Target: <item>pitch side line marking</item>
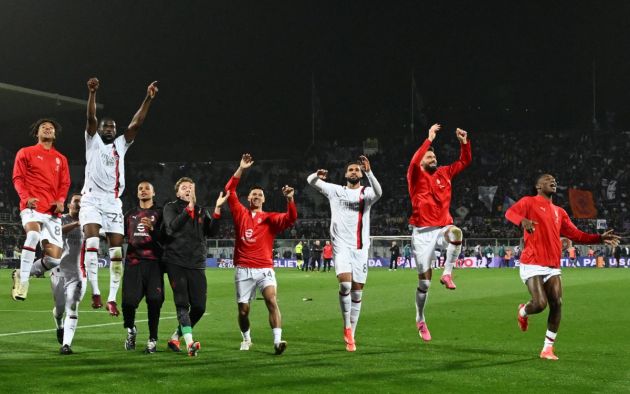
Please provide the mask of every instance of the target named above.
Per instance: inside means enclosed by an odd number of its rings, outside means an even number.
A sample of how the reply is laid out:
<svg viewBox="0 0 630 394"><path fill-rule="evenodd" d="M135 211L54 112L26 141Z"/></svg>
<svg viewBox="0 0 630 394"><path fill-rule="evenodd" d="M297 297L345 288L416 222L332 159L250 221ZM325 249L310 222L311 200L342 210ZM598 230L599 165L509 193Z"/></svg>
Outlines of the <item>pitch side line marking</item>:
<svg viewBox="0 0 630 394"><path fill-rule="evenodd" d="M7 312L13 313L18 312L39 313L52 313L52 309L48 310L23 310L19 309L21 310L0 310L0 313ZM87 313L107 313L107 309L102 309L100 310L82 310L81 309L80 314ZM140 314L146 314L149 312L145 311L138 311L135 313ZM176 314L176 312L161 312L161 314Z"/></svg>
<svg viewBox="0 0 630 394"><path fill-rule="evenodd" d="M56 329L44 329L46 330L23 331L11 333L6 333L0 334L0 337L10 336L14 335L35 334L39 333L52 332L56 331ZM121 324L120 320L119 322L115 322L109 323L99 324L83 326L78 326L77 329L104 327L104 326L119 325ZM164 320L177 319L174 315L173 317L160 318L160 320ZM143 319L141 320L137 320L136 323L148 322L148 319Z"/></svg>

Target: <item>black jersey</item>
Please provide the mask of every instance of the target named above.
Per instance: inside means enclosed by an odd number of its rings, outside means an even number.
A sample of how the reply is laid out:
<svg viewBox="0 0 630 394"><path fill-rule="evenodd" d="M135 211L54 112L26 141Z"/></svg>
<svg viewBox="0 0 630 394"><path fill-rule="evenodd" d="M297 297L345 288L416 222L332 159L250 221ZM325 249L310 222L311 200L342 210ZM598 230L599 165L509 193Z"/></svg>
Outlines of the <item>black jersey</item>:
<svg viewBox="0 0 630 394"><path fill-rule="evenodd" d="M162 256L162 248L159 238L160 230L162 219L162 209L158 207L153 206L150 208L145 209L138 207L132 209L125 214L125 232L128 242L126 257L127 264L133 265L138 263L142 260L148 260L159 261ZM149 218L153 224L153 229L150 231L141 221L142 218Z"/></svg>

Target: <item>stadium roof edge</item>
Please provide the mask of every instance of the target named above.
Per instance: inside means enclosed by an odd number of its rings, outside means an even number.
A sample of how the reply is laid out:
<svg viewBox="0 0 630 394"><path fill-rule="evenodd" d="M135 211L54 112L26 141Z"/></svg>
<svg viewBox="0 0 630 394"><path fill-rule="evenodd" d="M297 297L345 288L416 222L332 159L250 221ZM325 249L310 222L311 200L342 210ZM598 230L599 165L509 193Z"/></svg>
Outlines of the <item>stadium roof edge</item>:
<svg viewBox="0 0 630 394"><path fill-rule="evenodd" d="M51 93L42 91L9 84L0 82L0 90L3 91L14 92L20 94L30 95L32 96L54 100L59 103L63 102L71 104L75 104L83 106L87 105L87 100L78 99L67 96L61 95L57 93ZM97 109L103 109L103 104L97 104Z"/></svg>

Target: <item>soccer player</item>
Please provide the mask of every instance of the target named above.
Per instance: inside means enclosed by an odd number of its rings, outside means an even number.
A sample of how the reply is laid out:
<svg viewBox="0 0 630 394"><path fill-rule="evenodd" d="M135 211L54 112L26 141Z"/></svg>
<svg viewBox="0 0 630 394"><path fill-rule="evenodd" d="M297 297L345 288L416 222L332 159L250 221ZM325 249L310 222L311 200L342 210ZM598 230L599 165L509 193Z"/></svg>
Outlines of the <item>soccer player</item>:
<svg viewBox="0 0 630 394"><path fill-rule="evenodd" d="M13 183L20 200L20 214L26 237L22 250L19 270L13 270L13 278L12 299L24 301L27 297L30 272L34 261L36 248L40 241L44 254L43 264L47 269L51 269L59 265L63 246L62 235L61 214L64 210L64 204L70 184L69 168L66 157L56 150L53 146L57 136L61 131L61 127L56 121L49 119L40 119L31 126L31 135L37 139L37 144L20 149L16 155L13 171Z"/></svg>
<svg viewBox="0 0 630 394"><path fill-rule="evenodd" d="M124 165L124 158L146 117L150 106L158 91L155 81L148 86L145 98L123 134L117 137L116 122L110 118L103 118L99 124L96 115L96 92L100 86L97 78L91 78L87 83L89 93L87 109L87 121L85 134L86 150L86 159L85 180L83 188L82 208L80 212L80 221L86 240L86 265L91 272L98 262L99 230L104 229L109 243L110 271L110 288L106 307L111 316L119 316L116 299L123 271L122 248L124 229L121 196L125 188Z"/></svg>
<svg viewBox="0 0 630 394"><path fill-rule="evenodd" d="M368 270L368 253L370 242L370 212L372 205L382 196L382 190L371 169L370 162L366 156L360 156L359 162L352 162L346 165L345 172L346 186L325 182L328 171L322 168L307 177L308 183L329 199L331 212L331 223L330 232L333 248L335 270L339 283L339 299L344 328L344 337L347 352L356 352L355 334L360 314L363 288L366 282ZM361 180L365 174L370 186L361 186Z"/></svg>
<svg viewBox="0 0 630 394"><path fill-rule="evenodd" d="M71 197L68 207L69 213L61 217L64 248L59 266L54 268L51 273L51 287L55 305L53 313L57 329L57 339L61 345L60 354L68 355L73 353L71 346L78 322L79 305L85 293L86 287L86 274L82 259L83 238L79 223L79 217L81 198L81 194L75 193ZM43 270L37 273L43 274Z"/></svg>
<svg viewBox="0 0 630 394"><path fill-rule="evenodd" d="M139 202L139 206L128 211L125 215L125 232L128 243L125 261L125 273L122 286L122 310L124 321L124 326L127 330L127 337L125 344L125 350L135 350L137 331L135 324L136 310L142 298L146 300L148 315L149 338L145 350L147 354L156 353L160 312L164 299L164 277L161 263L162 249L159 238L159 233L162 221L162 209L155 206L154 201L155 192L152 184L147 181L141 181L137 187L137 195Z"/></svg>
<svg viewBox="0 0 630 394"><path fill-rule="evenodd" d="M252 345L249 316L250 304L255 298L257 288L264 298L269 314L269 322L272 329L275 355L280 355L286 350L287 342L282 340L281 315L276 299L277 289L277 283L273 266L272 252L274 239L276 235L293 225L297 219L297 211L294 199L294 188L284 185L282 192L287 201L287 213L263 212L263 205L265 201L264 190L259 186L252 186L247 197L248 207L239 202L236 188L244 171L252 166L254 162L250 154L244 154L236 171L225 187L228 197L228 201L233 218L235 233L234 265L236 266L235 279L236 295L238 307L238 320L242 336L240 350L249 350Z"/></svg>
<svg viewBox="0 0 630 394"><path fill-rule="evenodd" d="M444 271L440 281L447 289L456 290L451 274L454 264L460 253L463 236L462 230L453 225L453 219L449 212L452 188L451 180L471 163L471 148L467 136L467 132L461 129L456 129L456 135L460 143L460 156L458 160L447 166L437 166L436 156L431 145L441 127L439 124L434 124L429 130L427 138L413 156L407 172L408 189L412 206L412 214L408 222L413 226L412 235L412 248L418 272L418 286L416 290L416 324L420 337L425 341L431 341L431 335L426 323L424 311L432 276L431 261L434 256L434 252L442 248L446 248L446 256L444 264ZM436 264L439 264L439 258L435 252L437 259Z"/></svg>
<svg viewBox="0 0 630 394"><path fill-rule="evenodd" d="M221 193L217 200L212 214L205 208L196 205L195 184L191 178L183 177L175 183L175 189L177 200L166 204L163 211L164 234L163 243L163 259L173 293L179 326L168 342L168 348L176 352L180 351L180 337L184 338L189 356L197 356L201 346L199 342L193 340L192 329L204 314L206 308L207 290L207 282L205 274L207 251L206 238L215 235L218 230L221 208L228 196Z"/></svg>
<svg viewBox="0 0 630 394"><path fill-rule="evenodd" d="M557 184L553 175L543 174L538 177L535 184L537 195L523 197L506 211L505 218L524 229L524 247L520 260L520 277L527 287L531 296L530 302L519 304L517 318L520 329L525 332L528 327L528 316L542 312L549 304L549 312L544 343L540 358L552 360L558 359L554 352L554 345L561 319L562 299L562 291L560 263L562 246L560 237L564 236L577 243L605 243L614 247L619 243L620 237L609 230L600 235L581 232L571 221L565 210L553 204L552 197L556 192Z"/></svg>

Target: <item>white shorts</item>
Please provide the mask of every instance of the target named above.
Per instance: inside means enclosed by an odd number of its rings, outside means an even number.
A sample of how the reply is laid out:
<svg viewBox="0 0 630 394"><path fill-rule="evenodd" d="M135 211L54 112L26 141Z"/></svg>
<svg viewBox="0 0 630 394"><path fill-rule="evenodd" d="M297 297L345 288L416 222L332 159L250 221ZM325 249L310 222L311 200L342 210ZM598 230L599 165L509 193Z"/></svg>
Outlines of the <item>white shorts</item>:
<svg viewBox="0 0 630 394"><path fill-rule="evenodd" d="M543 276L543 283L546 283L552 276L561 276L561 269L551 267L521 263L519 267L519 271L521 279L525 284L529 278L537 276Z"/></svg>
<svg viewBox="0 0 630 394"><path fill-rule="evenodd" d="M115 233L124 235L124 221L122 209L122 203L120 199L112 199L100 198L97 196L86 194L81 198L81 208L79 212L79 219L81 227L87 224L98 224L105 233Z"/></svg>
<svg viewBox="0 0 630 394"><path fill-rule="evenodd" d="M344 273L351 273L353 282L365 284L367 279L368 271L368 249L356 249L340 246L341 247L334 246L333 249L334 256L333 257L335 272L337 276Z"/></svg>
<svg viewBox="0 0 630 394"><path fill-rule="evenodd" d="M72 309L76 308L83 298L86 291L87 278L76 276L78 275L70 275L70 277L66 278L60 269L57 267L51 271L51 287L56 310L59 315L65 310L66 305L69 305Z"/></svg>
<svg viewBox="0 0 630 394"><path fill-rule="evenodd" d="M41 224L41 239L46 241L63 249L62 228L61 218L39 212L33 209L27 208L20 212L23 228L28 223L37 222Z"/></svg>
<svg viewBox="0 0 630 394"><path fill-rule="evenodd" d="M267 286L273 286L277 288L277 283L275 275L275 271L271 268L253 268L237 267L235 271L235 282L237 303L249 303L255 299L257 288L261 293Z"/></svg>
<svg viewBox="0 0 630 394"><path fill-rule="evenodd" d="M444 236L445 232L452 226L439 227L413 227L411 244L418 272L421 274L427 271L431 268L431 263L436 257L434 252L436 248L445 248L449 245Z"/></svg>

